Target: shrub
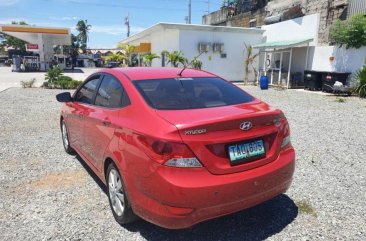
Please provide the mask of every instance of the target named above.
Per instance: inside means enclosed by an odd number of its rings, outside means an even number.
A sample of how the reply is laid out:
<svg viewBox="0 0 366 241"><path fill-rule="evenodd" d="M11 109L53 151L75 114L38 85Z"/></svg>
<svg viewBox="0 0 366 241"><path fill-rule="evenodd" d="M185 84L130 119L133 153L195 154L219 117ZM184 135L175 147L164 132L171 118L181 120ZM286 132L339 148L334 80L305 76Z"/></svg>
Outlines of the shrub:
<svg viewBox="0 0 366 241"><path fill-rule="evenodd" d="M62 76L63 76L63 71L59 66L55 66L49 69L48 70L45 76L45 79L50 83L51 83L57 80Z"/></svg>
<svg viewBox="0 0 366 241"><path fill-rule="evenodd" d="M69 79L70 77L66 78L61 78L61 80L57 80L52 83L46 82L44 82L42 86L43 88L54 89L77 89L83 82L84 81L80 81L71 79L71 80Z"/></svg>
<svg viewBox="0 0 366 241"><path fill-rule="evenodd" d="M337 20L331 28L330 35L331 40L340 45L345 45L347 49L350 48L354 48L358 49L362 47L362 46L366 46L366 15L362 14L355 14L351 19L346 21Z"/></svg>
<svg viewBox="0 0 366 241"><path fill-rule="evenodd" d="M73 81L63 80L58 80L53 83L53 88L62 89L77 89L82 83L82 81L72 80Z"/></svg>
<svg viewBox="0 0 366 241"><path fill-rule="evenodd" d="M366 66L364 66L354 74L354 76L357 82L357 85L356 92L360 97L365 98L366 98Z"/></svg>
<svg viewBox="0 0 366 241"><path fill-rule="evenodd" d="M194 58L191 63L192 68L201 70L202 66L202 61L198 60L200 59Z"/></svg>
<svg viewBox="0 0 366 241"><path fill-rule="evenodd" d="M123 55L117 53L115 54L111 54L109 55L104 59L108 62L122 62L125 57Z"/></svg>
<svg viewBox="0 0 366 241"><path fill-rule="evenodd" d="M36 79L34 78L30 79L32 80L25 81L21 81L20 84L21 84L23 88L33 88L36 81Z"/></svg>
<svg viewBox="0 0 366 241"><path fill-rule="evenodd" d="M62 75L62 76L59 77L57 81L68 81L69 82L74 80L71 78L72 77Z"/></svg>

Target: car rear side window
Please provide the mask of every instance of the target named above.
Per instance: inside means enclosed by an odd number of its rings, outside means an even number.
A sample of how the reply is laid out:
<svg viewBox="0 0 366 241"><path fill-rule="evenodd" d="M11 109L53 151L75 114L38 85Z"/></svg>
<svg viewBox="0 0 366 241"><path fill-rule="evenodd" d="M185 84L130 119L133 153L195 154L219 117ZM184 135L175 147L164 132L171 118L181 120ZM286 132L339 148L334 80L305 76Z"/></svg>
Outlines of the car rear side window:
<svg viewBox="0 0 366 241"><path fill-rule="evenodd" d="M95 90L96 89L99 82L100 76L94 76L83 85L79 90L75 96L75 100L78 102L89 104L92 104L94 94Z"/></svg>
<svg viewBox="0 0 366 241"><path fill-rule="evenodd" d="M237 87L219 78L178 78L174 79L166 79L144 80L134 81L134 84L147 103L153 108L161 110L169 110L192 109L216 107L246 103L252 101L253 97Z"/></svg>
<svg viewBox="0 0 366 241"><path fill-rule="evenodd" d="M111 75L106 74L103 79L99 88L96 96L95 105L110 108L117 108L128 105L129 101L121 82Z"/></svg>

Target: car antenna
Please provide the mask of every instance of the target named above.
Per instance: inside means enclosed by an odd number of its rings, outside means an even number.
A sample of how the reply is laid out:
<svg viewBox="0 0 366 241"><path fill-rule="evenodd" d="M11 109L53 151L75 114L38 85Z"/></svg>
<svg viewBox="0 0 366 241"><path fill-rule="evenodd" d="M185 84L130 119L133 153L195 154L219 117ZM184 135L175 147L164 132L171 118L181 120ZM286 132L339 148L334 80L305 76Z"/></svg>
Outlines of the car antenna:
<svg viewBox="0 0 366 241"><path fill-rule="evenodd" d="M189 66L193 63L193 61L200 57L204 52L203 50L200 54L193 58L191 62L189 64L185 65L184 66L184 67L178 75L180 77L182 77L182 74L187 68Z"/></svg>

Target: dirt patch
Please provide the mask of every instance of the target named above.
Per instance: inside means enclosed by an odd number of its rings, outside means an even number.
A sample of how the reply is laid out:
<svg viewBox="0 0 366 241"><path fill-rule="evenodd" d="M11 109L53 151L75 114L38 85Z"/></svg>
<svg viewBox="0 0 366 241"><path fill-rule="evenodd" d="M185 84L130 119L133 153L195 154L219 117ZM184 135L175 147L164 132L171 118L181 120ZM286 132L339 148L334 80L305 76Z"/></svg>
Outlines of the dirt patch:
<svg viewBox="0 0 366 241"><path fill-rule="evenodd" d="M23 160L22 162L18 160L14 159L7 159L9 160L5 160L3 166L11 169L15 168L19 168L19 165L24 164L24 162L27 162L34 166L42 164L43 161L39 159L31 159L30 161L28 160Z"/></svg>
<svg viewBox="0 0 366 241"><path fill-rule="evenodd" d="M86 183L86 177L87 175L85 171L65 171L63 172L54 172L40 178L40 179L32 181L28 186L32 189L44 189L59 190L63 190L68 189L72 187L85 185Z"/></svg>
<svg viewBox="0 0 366 241"><path fill-rule="evenodd" d="M32 165L37 165L41 164L42 161L38 159L33 159L31 162Z"/></svg>
<svg viewBox="0 0 366 241"><path fill-rule="evenodd" d="M309 201L305 200L300 200L302 201L295 202L297 207L298 207L300 213L310 215L314 217L317 217L317 215L316 211L312 206Z"/></svg>
<svg viewBox="0 0 366 241"><path fill-rule="evenodd" d="M4 166L11 167L15 167L19 165L19 161L18 161L14 159L8 159L10 160L5 160L4 162Z"/></svg>

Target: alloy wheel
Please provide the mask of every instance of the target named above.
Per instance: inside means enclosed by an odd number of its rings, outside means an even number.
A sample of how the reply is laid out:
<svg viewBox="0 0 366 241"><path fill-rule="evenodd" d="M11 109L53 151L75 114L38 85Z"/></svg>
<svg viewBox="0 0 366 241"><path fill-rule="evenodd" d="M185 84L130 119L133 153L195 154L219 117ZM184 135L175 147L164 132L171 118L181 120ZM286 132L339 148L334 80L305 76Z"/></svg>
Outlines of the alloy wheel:
<svg viewBox="0 0 366 241"><path fill-rule="evenodd" d="M116 215L118 216L122 216L124 211L125 203L124 191L123 188L121 178L117 170L113 168L110 172L108 178L109 195L111 202L111 204Z"/></svg>
<svg viewBox="0 0 366 241"><path fill-rule="evenodd" d="M63 143L66 150L69 146L68 135L66 126L64 121L62 121L62 135Z"/></svg>

